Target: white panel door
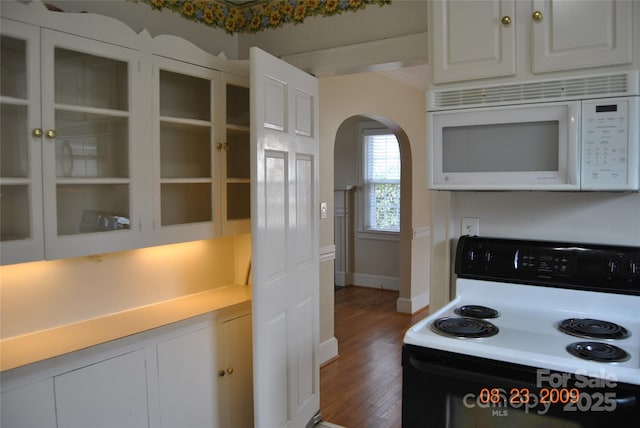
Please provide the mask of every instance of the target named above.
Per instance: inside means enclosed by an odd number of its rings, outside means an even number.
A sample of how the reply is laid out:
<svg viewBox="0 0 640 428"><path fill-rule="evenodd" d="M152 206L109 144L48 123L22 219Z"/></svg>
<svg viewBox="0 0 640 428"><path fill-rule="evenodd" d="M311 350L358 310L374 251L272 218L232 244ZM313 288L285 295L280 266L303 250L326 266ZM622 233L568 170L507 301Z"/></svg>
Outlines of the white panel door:
<svg viewBox="0 0 640 428"><path fill-rule="evenodd" d="M251 164L253 276L254 404L256 428L304 427L319 409L319 363L317 357L319 338L319 320L318 213L318 85L317 79L256 48L251 48Z"/></svg>

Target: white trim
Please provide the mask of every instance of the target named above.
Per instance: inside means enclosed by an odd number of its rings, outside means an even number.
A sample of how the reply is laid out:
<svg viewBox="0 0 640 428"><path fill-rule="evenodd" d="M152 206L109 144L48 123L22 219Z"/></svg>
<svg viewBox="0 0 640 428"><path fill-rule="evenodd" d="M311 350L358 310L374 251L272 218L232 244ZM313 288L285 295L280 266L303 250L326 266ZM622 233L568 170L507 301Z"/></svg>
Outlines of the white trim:
<svg viewBox="0 0 640 428"><path fill-rule="evenodd" d="M375 230L357 230L356 233L356 239L368 239L384 241L400 241L400 233L398 232L385 231Z"/></svg>
<svg viewBox="0 0 640 428"><path fill-rule="evenodd" d="M336 254L336 248L334 244L332 244L327 246L319 248L319 259L320 263L335 260Z"/></svg>
<svg viewBox="0 0 640 428"><path fill-rule="evenodd" d="M321 365L337 357L338 355L338 342L337 338L333 337L325 342L320 343L318 351L319 364Z"/></svg>
<svg viewBox="0 0 640 428"><path fill-rule="evenodd" d="M412 314L422 309L427 307L429 304L429 291L428 291L412 298L398 298L396 304L396 308L397 312L404 313Z"/></svg>
<svg viewBox="0 0 640 428"><path fill-rule="evenodd" d="M426 47L428 39L427 32L423 32L407 35L376 40L301 53L281 56L281 58L291 64L318 77L329 76L355 72L374 71L397 68L398 65L409 66L427 63L427 57Z"/></svg>
<svg viewBox="0 0 640 428"><path fill-rule="evenodd" d="M423 227L418 227L413 229L412 234L412 239L417 239L430 237L430 226L421 226Z"/></svg>
<svg viewBox="0 0 640 428"><path fill-rule="evenodd" d="M353 276L353 285L364 287L374 288L381 289L399 291L399 287L400 281L398 277L392 277L377 275L362 274L354 273Z"/></svg>

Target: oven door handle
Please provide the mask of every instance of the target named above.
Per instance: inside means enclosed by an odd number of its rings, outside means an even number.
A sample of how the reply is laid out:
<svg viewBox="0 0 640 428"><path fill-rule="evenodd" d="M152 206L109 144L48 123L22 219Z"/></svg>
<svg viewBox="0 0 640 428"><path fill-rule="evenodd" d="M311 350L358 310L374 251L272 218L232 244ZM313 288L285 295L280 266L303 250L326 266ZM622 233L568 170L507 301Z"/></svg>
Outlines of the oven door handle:
<svg viewBox="0 0 640 428"><path fill-rule="evenodd" d="M459 378L462 371L464 374L464 379L481 384L489 384L505 380L501 377L469 371L458 368L452 368L429 361L422 360L415 355L409 355L409 363L415 368L423 372L435 374L439 376L445 376L453 378ZM520 380L516 382L522 386L533 386L533 383Z"/></svg>
<svg viewBox="0 0 640 428"><path fill-rule="evenodd" d="M634 407L638 405L638 401L636 396L632 395L628 396L622 397L617 397L612 401L616 401L615 402L618 407L626 407L624 408Z"/></svg>

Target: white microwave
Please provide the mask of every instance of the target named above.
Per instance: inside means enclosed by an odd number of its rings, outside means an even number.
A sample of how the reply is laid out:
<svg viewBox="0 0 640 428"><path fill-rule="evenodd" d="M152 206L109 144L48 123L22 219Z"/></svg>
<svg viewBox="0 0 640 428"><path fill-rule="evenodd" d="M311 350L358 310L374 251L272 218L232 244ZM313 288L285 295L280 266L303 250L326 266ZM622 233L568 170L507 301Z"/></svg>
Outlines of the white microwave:
<svg viewBox="0 0 640 428"><path fill-rule="evenodd" d="M427 178L429 188L439 190L547 190L570 191L638 191L640 187L640 171L639 96L624 96L620 97L582 99L445 110L427 112L428 173Z"/></svg>

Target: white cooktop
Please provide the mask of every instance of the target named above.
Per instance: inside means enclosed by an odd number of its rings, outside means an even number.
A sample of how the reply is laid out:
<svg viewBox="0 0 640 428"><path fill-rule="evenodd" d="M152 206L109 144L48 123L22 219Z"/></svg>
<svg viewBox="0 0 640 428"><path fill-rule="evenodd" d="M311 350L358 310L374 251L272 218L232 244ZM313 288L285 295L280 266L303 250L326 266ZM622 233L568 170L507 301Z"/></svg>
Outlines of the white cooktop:
<svg viewBox="0 0 640 428"><path fill-rule="evenodd" d="M625 295L467 279L457 279L457 297L447 305L410 328L405 335L404 343L468 355L593 377L640 385L640 296ZM433 321L442 317L455 316L454 309L464 305L480 305L496 309L500 314L498 318L486 319L500 329L497 335L485 338L464 338L448 337L434 332L431 327ZM615 323L627 329L630 335L622 339L585 339L569 335L558 330L556 325L567 318L592 318ZM631 357L622 362L593 362L576 357L566 352L566 346L573 342L592 341L608 343L624 349Z"/></svg>

